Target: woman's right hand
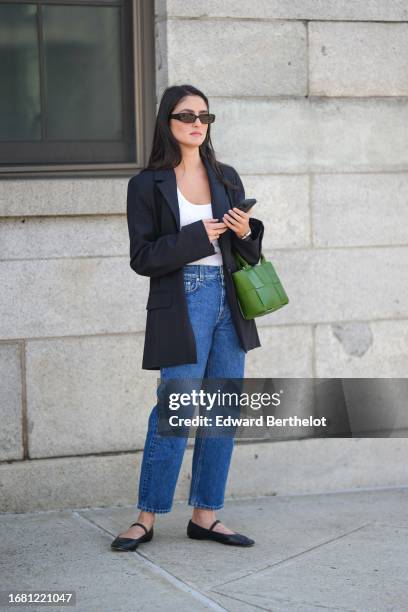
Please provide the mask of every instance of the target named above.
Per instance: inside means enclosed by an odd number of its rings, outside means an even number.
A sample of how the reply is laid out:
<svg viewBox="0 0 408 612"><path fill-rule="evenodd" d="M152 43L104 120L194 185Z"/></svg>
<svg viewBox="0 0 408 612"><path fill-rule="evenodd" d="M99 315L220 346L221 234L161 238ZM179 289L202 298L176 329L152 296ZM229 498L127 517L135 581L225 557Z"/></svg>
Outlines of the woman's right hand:
<svg viewBox="0 0 408 612"><path fill-rule="evenodd" d="M210 241L218 239L220 235L222 235L228 228L223 221L221 222L217 219L209 218L211 219L203 219L203 221L208 237Z"/></svg>

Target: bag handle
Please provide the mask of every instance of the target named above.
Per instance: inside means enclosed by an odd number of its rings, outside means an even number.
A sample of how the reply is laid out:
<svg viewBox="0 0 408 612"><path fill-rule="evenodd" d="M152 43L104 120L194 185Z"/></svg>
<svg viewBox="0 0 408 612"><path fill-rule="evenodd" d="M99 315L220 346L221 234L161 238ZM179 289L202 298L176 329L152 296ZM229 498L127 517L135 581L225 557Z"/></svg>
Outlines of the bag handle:
<svg viewBox="0 0 408 612"><path fill-rule="evenodd" d="M240 267L240 269L244 269L248 270L252 268L253 266L246 261L238 252L234 250L234 256L237 262ZM266 262L264 254L261 251L260 262L261 265Z"/></svg>
<svg viewBox="0 0 408 612"><path fill-rule="evenodd" d="M247 261L236 251L234 249L234 256L236 260L238 265L239 265L240 269L250 269L251 267Z"/></svg>

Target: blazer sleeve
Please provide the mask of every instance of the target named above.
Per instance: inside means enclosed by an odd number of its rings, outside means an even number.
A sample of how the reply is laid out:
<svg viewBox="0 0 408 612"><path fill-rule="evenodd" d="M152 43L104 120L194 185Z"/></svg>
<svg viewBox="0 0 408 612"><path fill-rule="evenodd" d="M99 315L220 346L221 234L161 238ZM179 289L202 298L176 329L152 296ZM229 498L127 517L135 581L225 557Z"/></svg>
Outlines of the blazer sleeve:
<svg viewBox="0 0 408 612"><path fill-rule="evenodd" d="M231 229L232 237L232 247L251 265L255 265L258 263L261 256L264 227L263 222L253 217L249 217L249 223L251 230L251 236L247 239L240 239ZM240 177L238 173L235 170L235 178L233 182L239 187L239 190L232 191L233 203L234 206L245 198L245 190Z"/></svg>
<svg viewBox="0 0 408 612"><path fill-rule="evenodd" d="M152 277L164 275L175 271L181 268L186 264L201 258L216 253L215 249L209 238L202 220L196 221L182 227L179 232L157 237L155 228L153 210L152 193L149 189L143 188L133 178L129 179L127 194L127 217L130 245L130 267L137 273L144 276Z"/></svg>

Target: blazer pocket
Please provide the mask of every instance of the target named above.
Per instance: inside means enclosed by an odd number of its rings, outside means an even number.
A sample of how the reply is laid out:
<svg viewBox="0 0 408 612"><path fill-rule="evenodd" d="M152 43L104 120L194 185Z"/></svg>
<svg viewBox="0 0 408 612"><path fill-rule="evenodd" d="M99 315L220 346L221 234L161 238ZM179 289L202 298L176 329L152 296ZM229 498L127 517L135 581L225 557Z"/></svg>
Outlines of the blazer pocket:
<svg viewBox="0 0 408 612"><path fill-rule="evenodd" d="M149 295L146 307L149 310L157 308L166 308L171 306L173 299L172 293L158 292L153 292Z"/></svg>

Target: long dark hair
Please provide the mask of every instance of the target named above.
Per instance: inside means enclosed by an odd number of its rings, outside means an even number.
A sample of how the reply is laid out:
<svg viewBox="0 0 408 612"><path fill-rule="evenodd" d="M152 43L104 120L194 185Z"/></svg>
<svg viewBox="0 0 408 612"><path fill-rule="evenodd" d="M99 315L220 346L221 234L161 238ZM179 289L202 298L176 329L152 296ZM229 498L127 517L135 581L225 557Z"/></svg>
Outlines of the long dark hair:
<svg viewBox="0 0 408 612"><path fill-rule="evenodd" d="M170 129L169 120L170 115L177 104L181 99L188 95L196 95L201 97L205 102L209 111L209 103L208 99L203 92L191 85L187 84L176 85L166 88L162 95L156 119L151 152L149 159L148 164L144 169L166 169L173 168L179 164L182 160L181 150L178 142L173 135ZM228 188L236 189L237 187L223 175L220 165L216 158L210 135L211 124L209 123L205 140L199 147L200 158L207 159L220 181L224 183Z"/></svg>

